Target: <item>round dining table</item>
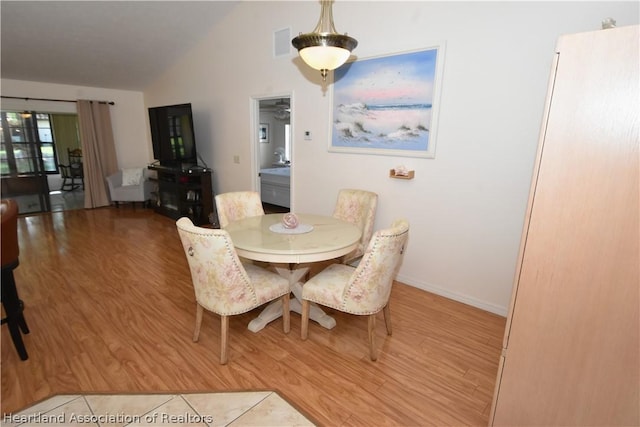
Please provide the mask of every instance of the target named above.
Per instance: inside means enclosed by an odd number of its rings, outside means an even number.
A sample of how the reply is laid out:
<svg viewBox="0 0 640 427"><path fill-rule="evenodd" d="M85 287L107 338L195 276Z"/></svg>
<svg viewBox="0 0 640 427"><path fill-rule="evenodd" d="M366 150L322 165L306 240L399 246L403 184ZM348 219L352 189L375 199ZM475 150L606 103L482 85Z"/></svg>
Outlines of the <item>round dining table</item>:
<svg viewBox="0 0 640 427"><path fill-rule="evenodd" d="M288 279L295 298L291 300L290 310L301 313L302 280L309 270L309 263L338 259L356 249L361 237L361 230L353 224L330 216L307 214L297 214L298 226L294 228L286 228L282 222L284 213L249 217L229 223L225 228L229 234L239 256L245 259L270 263L279 274ZM278 300L269 304L258 316L249 323L248 329L254 332L261 331L268 323L282 316L282 302ZM335 320L317 306L311 305L310 318L329 330L335 326Z"/></svg>

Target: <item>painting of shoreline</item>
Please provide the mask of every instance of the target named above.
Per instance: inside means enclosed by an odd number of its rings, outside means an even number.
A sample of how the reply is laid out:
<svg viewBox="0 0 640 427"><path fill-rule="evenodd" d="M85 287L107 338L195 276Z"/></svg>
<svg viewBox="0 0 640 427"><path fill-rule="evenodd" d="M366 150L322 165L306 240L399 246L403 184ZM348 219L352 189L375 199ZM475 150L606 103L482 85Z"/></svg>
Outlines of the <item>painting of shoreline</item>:
<svg viewBox="0 0 640 427"><path fill-rule="evenodd" d="M434 101L437 97L437 83L439 83L440 47L431 49L356 61L345 65L334 72L331 151L358 152L376 154L422 157L434 157L435 151L434 128L435 123L433 111Z"/></svg>

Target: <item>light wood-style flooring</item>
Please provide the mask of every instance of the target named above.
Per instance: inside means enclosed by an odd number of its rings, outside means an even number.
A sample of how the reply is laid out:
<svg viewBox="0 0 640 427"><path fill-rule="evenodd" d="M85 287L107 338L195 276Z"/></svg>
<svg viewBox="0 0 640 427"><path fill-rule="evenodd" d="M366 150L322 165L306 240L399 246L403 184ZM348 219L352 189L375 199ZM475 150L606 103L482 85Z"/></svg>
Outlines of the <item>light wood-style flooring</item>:
<svg viewBox="0 0 640 427"><path fill-rule="evenodd" d="M256 334L247 330L247 324L259 310L231 318L229 364L219 365L220 318L205 312L199 343L191 342L196 311L189 271L173 221L148 209L123 207L57 212L19 218L20 265L14 272L31 332L25 339L29 361L19 361L5 324L1 332L1 413L18 410L54 394L72 393L191 392L246 390L275 390L319 424L329 426L368 426L487 425L505 322L505 318L396 282L391 297L393 336L386 336L383 319L378 322L377 337L380 351L377 363L368 358L367 319L327 310L338 322L332 331L310 323L308 341L300 341L300 316L292 312L291 333L284 335L280 318Z"/></svg>

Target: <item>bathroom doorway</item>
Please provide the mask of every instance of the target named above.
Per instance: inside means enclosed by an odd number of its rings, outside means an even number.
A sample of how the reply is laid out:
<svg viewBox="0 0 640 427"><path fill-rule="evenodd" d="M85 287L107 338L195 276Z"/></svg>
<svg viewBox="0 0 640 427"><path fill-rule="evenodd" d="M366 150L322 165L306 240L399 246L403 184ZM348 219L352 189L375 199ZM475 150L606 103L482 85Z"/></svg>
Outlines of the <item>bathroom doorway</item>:
<svg viewBox="0 0 640 427"><path fill-rule="evenodd" d="M256 106L255 123L256 183L256 187L260 193L265 212L289 212L291 208L291 194L292 182L291 178L292 162L292 143L291 118L292 114L290 93L281 95L259 98L253 98Z"/></svg>

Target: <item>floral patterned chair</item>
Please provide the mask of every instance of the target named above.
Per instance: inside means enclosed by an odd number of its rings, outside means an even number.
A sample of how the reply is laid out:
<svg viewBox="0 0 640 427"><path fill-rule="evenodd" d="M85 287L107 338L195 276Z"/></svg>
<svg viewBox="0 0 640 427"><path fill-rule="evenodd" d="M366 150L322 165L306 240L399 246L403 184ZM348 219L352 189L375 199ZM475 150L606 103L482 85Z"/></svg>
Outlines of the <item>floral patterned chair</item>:
<svg viewBox="0 0 640 427"><path fill-rule="evenodd" d="M375 232L357 268L343 264L332 264L304 284L302 295L302 312L301 335L303 340L307 340L309 319L310 301L351 314L368 316L368 333L371 360L375 361L377 357L375 341L375 324L377 312L383 311L388 335L392 333L389 303L391 288L401 262L409 231L409 223L405 220L396 220L390 228Z"/></svg>
<svg viewBox="0 0 640 427"><path fill-rule="evenodd" d="M350 264L355 267L359 260L363 255L373 233L378 197L376 193L362 190L352 189L342 189L339 193L333 215L334 217L351 223L359 227L362 233L361 239L355 251L347 255L342 261L345 264Z"/></svg>
<svg viewBox="0 0 640 427"><path fill-rule="evenodd" d="M264 215L264 211L259 193L252 191L240 191L238 192L231 192L219 194L215 196L216 206L220 228L225 228L230 222L252 216Z"/></svg>
<svg viewBox="0 0 640 427"><path fill-rule="evenodd" d="M197 303L196 320L193 342L198 341L204 308L221 316L221 340L220 363L226 365L228 358L228 344L229 316L245 313L265 303L281 298L283 303L283 329L286 334L290 329L290 320L289 301L290 289L288 280L281 276L254 265L242 265L228 233L224 230L196 227L189 218L184 217L177 220L176 225L189 266Z"/></svg>

